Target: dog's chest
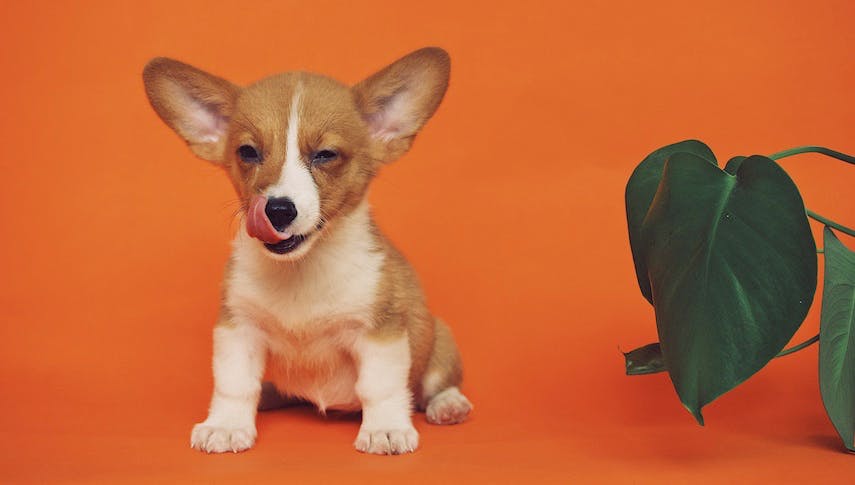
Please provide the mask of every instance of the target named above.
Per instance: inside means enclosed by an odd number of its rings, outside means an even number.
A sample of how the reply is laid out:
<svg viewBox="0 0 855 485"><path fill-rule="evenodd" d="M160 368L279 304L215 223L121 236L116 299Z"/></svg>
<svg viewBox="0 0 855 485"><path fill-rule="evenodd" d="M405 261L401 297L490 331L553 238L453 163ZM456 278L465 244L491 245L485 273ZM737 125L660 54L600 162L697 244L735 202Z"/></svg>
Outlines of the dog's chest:
<svg viewBox="0 0 855 485"><path fill-rule="evenodd" d="M234 317L258 326L265 331L269 353L268 374L281 392L314 402L321 409L357 410L359 406L354 390L357 374L351 351L354 340L373 323L374 308L384 260L383 254L372 250L370 246L321 246L313 249L306 259L295 264L272 261L251 246L242 246L238 239L226 290L226 305Z"/></svg>
<svg viewBox="0 0 855 485"><path fill-rule="evenodd" d="M313 249L304 260L294 263L274 261L249 245L254 242L241 238L236 242L233 262L226 290L226 304L233 314L272 330L290 330L299 333L339 321L356 321L371 325L384 259L383 254L357 242L349 244L332 241Z"/></svg>

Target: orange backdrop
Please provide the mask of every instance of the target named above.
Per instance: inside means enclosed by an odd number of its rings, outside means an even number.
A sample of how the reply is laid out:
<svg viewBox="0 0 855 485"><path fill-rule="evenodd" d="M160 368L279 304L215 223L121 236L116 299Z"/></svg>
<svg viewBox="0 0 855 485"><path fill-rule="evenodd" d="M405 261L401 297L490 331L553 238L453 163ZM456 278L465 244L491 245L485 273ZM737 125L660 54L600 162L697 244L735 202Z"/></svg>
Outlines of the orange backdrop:
<svg viewBox="0 0 855 485"><path fill-rule="evenodd" d="M706 409L707 427L699 427L680 404L666 375L625 378L620 352L656 340L652 310L637 290L625 228L623 188L633 167L657 146L692 137L707 141L723 160L737 154L768 153L801 144L818 144L854 153L855 5L852 1L618 2L314 2L3 2L0 8L2 179L0 194L0 481L291 481L368 480L524 482L543 481L811 481L818 483L855 476L855 457L845 454L823 410L818 390L816 347L777 361ZM188 449L190 426L204 418L211 387L211 328L217 311L221 271L229 251L234 195L224 175L192 155L156 117L144 97L140 73L145 61L156 55L174 56L243 84L282 70L306 69L354 82L400 56L425 44L445 47L453 57L452 84L443 105L405 158L384 170L370 194L380 225L417 267L434 311L453 325L466 362L466 390L477 407L471 421L457 427L433 427L417 416L423 447L415 455L387 458L360 455L351 448L358 420L320 418L306 408L260 415L258 447L238 456L207 456ZM850 166L814 155L783 161L813 210L855 226L855 174ZM814 335L818 326L816 307L795 340Z"/></svg>

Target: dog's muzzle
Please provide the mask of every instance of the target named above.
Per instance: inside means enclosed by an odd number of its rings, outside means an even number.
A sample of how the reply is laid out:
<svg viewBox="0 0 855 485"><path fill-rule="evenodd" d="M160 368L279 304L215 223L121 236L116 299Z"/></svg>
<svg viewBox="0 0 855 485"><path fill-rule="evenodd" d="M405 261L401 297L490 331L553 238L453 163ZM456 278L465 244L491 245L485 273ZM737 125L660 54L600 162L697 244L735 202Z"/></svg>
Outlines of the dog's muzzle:
<svg viewBox="0 0 855 485"><path fill-rule="evenodd" d="M307 237L306 235L295 235L286 230L297 216L297 210L292 200L286 197L269 198L256 194L250 201L247 211L247 231L250 236L262 241L267 249L278 254L285 254L297 248Z"/></svg>

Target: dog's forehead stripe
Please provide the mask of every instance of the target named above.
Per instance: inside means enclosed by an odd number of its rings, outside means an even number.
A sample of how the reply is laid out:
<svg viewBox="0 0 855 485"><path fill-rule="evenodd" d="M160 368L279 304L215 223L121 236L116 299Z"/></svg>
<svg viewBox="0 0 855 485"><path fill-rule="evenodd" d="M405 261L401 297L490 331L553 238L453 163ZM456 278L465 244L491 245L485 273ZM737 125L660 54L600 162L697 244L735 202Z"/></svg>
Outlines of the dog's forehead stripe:
<svg viewBox="0 0 855 485"><path fill-rule="evenodd" d="M298 82L295 87L291 102L287 123L288 123L286 143L286 159L285 164L286 166L300 163L300 155L298 139L299 133L299 110L302 93L302 85Z"/></svg>
<svg viewBox="0 0 855 485"><path fill-rule="evenodd" d="M320 223L320 198L316 184L308 166L303 162L299 142L299 133L301 122L301 105L303 89L299 82L295 87L290 106L287 122L287 127L285 145L285 158L277 181L266 190L268 197L287 197L292 200L297 210L297 216L289 227L289 232L296 234L303 234L311 232Z"/></svg>

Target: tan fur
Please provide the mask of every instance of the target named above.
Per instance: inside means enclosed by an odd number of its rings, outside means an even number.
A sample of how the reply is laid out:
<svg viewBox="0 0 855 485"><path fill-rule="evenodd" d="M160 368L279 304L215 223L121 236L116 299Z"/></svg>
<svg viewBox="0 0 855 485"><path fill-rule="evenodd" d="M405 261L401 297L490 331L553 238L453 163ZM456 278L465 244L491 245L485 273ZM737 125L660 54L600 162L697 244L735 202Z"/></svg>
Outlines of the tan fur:
<svg viewBox="0 0 855 485"><path fill-rule="evenodd" d="M428 376L435 380L431 389L425 389L417 401L421 409L425 408L430 400L441 391L450 387L462 385L463 373L458 349L448 326L440 318L435 318L435 334L434 345L425 372L421 377L426 380Z"/></svg>
<svg viewBox="0 0 855 485"><path fill-rule="evenodd" d="M410 54L350 88L324 76L301 72L279 74L242 88L181 62L163 58L153 59L144 70L145 89L157 114L187 142L194 154L220 165L228 175L245 209L252 196L276 189L286 158L286 133L295 133L288 123L296 123L298 156L290 156L309 171L319 197L321 221L302 244L310 249L290 260L274 259L259 242L241 231L235 238L233 255L226 272L223 308L218 327L235 330L249 325L262 331L268 353L267 368L277 388L285 395L315 402L320 409L358 410L360 392L382 392L382 382L366 383L361 390L357 381L360 364L356 349L389 343L389 355L403 355L401 362L409 362L409 390L419 408L424 409L434 397L448 390L429 412L438 416L451 410L455 420L465 417L472 405L455 389L463 380L459 354L448 327L430 314L412 267L372 223L365 199L370 182L382 165L395 160L408 150L416 134L438 107L448 85L449 59L443 50L429 47ZM376 430L362 430L355 446L362 451L390 453L411 451L418 444L416 431L396 430L382 447L372 441ZM230 442L217 423L200 423L200 448L217 451ZM261 156L261 163L243 162L236 153L241 145L252 145ZM323 164L311 164L312 153L333 149L339 157ZM280 402L266 386L262 406ZM239 443L242 450L254 434L243 428ZM260 384L240 391L257 400ZM446 424L454 420L437 418L430 421ZM401 339L408 339L409 357ZM254 343L251 331L243 337ZM369 369L376 373L376 362Z"/></svg>
<svg viewBox="0 0 855 485"><path fill-rule="evenodd" d="M178 89L188 90L188 95L198 100L213 111L223 115L225 123L235 109L235 102L239 88L226 80L206 73L192 66L166 58L156 58L148 63L143 74L147 94L153 107L160 117L187 142L192 151L199 157L210 161L221 162L225 145L224 140L216 143L208 143L191 130L182 118L181 112L187 109L188 98L179 95Z"/></svg>
<svg viewBox="0 0 855 485"><path fill-rule="evenodd" d="M435 48L425 48L408 55L371 76L354 87L355 101L363 116L375 130L387 130L391 128L385 118L380 114L393 97L404 90L411 89L416 84L427 86L428 89L413 90L414 101L408 115L408 122L394 127L397 131L396 135L380 147L377 155L390 161L402 156L410 147L417 132L434 113L440 104L448 85L448 73L450 69L450 60L446 52Z"/></svg>

